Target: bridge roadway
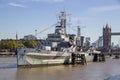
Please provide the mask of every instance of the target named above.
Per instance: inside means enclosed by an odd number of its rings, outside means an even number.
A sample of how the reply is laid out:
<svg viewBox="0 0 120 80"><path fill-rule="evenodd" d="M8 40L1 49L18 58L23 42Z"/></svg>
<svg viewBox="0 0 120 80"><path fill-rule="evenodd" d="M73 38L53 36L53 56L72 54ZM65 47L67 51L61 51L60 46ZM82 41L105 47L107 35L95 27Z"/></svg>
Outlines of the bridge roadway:
<svg viewBox="0 0 120 80"><path fill-rule="evenodd" d="M120 35L120 32L113 32L115 33L111 33L111 35Z"/></svg>

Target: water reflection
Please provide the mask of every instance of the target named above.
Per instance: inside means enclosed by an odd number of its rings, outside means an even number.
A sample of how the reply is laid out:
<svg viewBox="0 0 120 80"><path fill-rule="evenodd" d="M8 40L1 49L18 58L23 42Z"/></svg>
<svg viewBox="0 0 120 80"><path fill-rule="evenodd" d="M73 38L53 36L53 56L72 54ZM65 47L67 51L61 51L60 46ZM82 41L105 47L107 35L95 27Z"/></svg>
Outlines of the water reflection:
<svg viewBox="0 0 120 80"><path fill-rule="evenodd" d="M69 75L65 73L71 73L72 69L72 66L66 66L60 65L58 66L52 66L46 67L48 66L43 67L29 68L18 68L17 71L17 80L34 80L32 79L37 80L49 80L47 79L52 80L64 80L62 79L66 77ZM69 79L64 79L67 80Z"/></svg>
<svg viewBox="0 0 120 80"><path fill-rule="evenodd" d="M17 68L16 58L12 58L13 57L9 58L0 58L0 80L111 80L113 79L110 79L110 76L120 75L120 67L119 69L120 63L120 59L112 59L110 58L105 61L107 62L95 63L90 63L86 65L64 65L52 66L36 67L29 68L27 67L28 68L23 67ZM109 79L108 78L109 76Z"/></svg>
<svg viewBox="0 0 120 80"><path fill-rule="evenodd" d="M3 69L7 68L5 69L10 68L17 68L17 61L15 56L3 56L1 57L0 55L0 69L5 68Z"/></svg>
<svg viewBox="0 0 120 80"><path fill-rule="evenodd" d="M100 62L102 63L90 63L86 65L73 65L75 66L71 65L67 65L51 66L42 67L32 68L18 68L17 71L17 80L34 80L32 79L39 80L49 80L47 79L52 80L103 80L110 76L118 74L120 74L120 69L118 67L120 66L119 62L120 60L114 60L110 59L110 60L104 63ZM115 65L112 65L113 64Z"/></svg>

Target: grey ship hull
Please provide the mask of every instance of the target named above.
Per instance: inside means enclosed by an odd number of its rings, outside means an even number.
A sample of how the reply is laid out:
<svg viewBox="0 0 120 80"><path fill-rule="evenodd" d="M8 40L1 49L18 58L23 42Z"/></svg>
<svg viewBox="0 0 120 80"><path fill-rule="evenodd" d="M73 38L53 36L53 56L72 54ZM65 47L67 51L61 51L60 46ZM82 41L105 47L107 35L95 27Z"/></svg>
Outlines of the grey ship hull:
<svg viewBox="0 0 120 80"><path fill-rule="evenodd" d="M31 50L26 48L22 48L18 50L17 58L17 62L18 66L24 66L39 65L48 65L52 64L50 65L55 64L67 64L71 63L71 56L70 52L65 52L51 51L42 51L38 52L34 51L28 51Z"/></svg>

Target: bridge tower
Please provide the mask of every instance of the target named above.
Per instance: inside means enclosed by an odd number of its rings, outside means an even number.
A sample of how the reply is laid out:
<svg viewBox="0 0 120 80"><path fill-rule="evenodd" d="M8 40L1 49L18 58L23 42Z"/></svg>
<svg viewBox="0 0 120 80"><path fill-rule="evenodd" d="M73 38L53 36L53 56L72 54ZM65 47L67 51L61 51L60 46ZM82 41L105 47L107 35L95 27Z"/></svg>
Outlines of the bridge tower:
<svg viewBox="0 0 120 80"><path fill-rule="evenodd" d="M107 23L105 27L103 27L103 45L104 51L108 52L111 48L111 29Z"/></svg>

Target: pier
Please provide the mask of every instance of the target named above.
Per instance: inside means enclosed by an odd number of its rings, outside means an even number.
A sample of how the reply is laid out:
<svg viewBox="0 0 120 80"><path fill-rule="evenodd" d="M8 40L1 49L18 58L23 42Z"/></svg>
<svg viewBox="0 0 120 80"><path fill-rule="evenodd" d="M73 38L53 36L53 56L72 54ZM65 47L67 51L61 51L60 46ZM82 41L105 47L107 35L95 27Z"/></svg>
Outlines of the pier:
<svg viewBox="0 0 120 80"><path fill-rule="evenodd" d="M104 62L105 60L105 55L101 53L100 54L94 53L93 63L94 62Z"/></svg>
<svg viewBox="0 0 120 80"><path fill-rule="evenodd" d="M0 55L15 55L15 52L0 52Z"/></svg>
<svg viewBox="0 0 120 80"><path fill-rule="evenodd" d="M72 62L73 66L75 64L84 64L82 65L86 64L86 61L85 54L76 53L72 53Z"/></svg>

